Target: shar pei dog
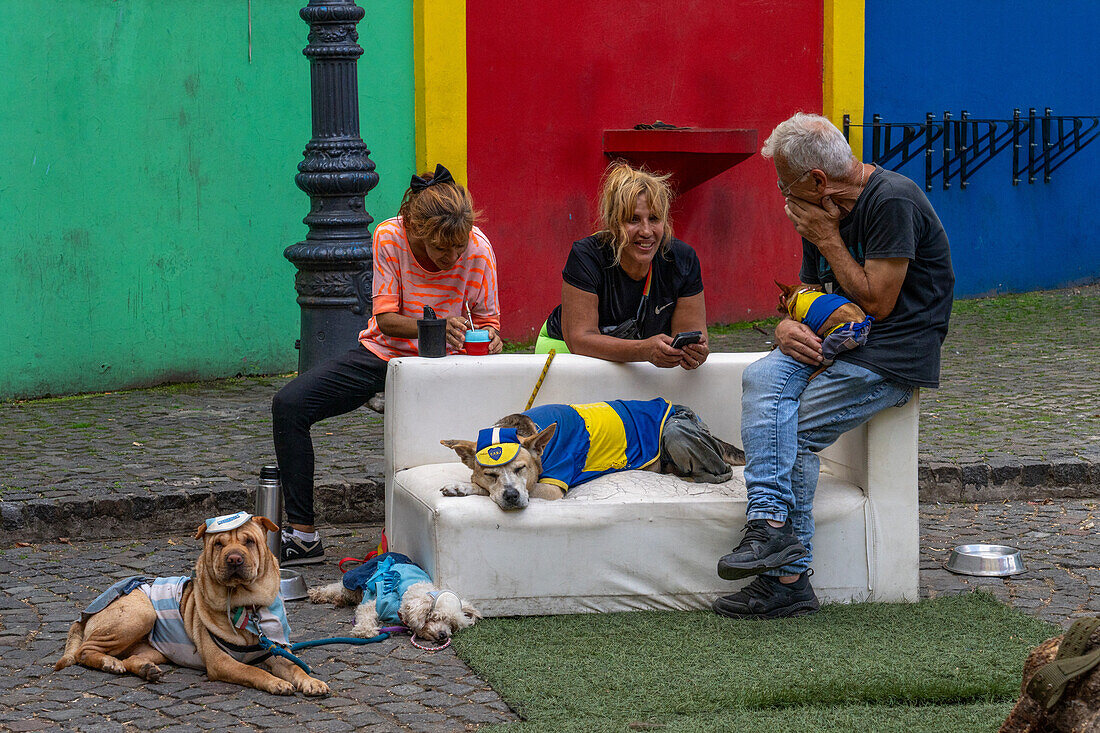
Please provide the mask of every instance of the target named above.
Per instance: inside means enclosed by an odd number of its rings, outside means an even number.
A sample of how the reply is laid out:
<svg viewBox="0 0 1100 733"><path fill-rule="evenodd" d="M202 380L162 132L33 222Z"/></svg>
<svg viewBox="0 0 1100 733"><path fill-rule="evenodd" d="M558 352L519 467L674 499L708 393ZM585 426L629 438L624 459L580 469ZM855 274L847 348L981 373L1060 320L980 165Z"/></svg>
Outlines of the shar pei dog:
<svg viewBox="0 0 1100 733"><path fill-rule="evenodd" d="M289 660L272 653L272 649L286 650L290 632L281 598L279 564L266 545L266 532L278 529L269 519L242 512L208 520L197 528L195 537L204 543L191 577L154 578L137 576L121 580L98 597L70 627L63 655L54 668L58 670L76 664L117 674L130 673L152 682L161 678L165 661L206 671L209 679L234 683L285 696L300 691L307 695L326 695L329 687Z"/></svg>

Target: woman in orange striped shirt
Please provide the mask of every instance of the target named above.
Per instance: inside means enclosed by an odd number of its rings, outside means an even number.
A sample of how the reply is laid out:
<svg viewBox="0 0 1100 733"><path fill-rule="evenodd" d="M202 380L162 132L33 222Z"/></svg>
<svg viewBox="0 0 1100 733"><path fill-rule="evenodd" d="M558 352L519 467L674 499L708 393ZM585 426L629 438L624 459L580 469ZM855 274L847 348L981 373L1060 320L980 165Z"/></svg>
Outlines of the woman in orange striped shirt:
<svg viewBox="0 0 1100 733"><path fill-rule="evenodd" d="M417 355L417 323L426 305L447 321L448 353L462 352L466 330L474 327L490 331L490 354L503 350L499 335L500 317L495 256L488 239L474 224L475 215L470 194L439 164L433 173L414 176L396 217L378 224L373 235L372 315L355 348L298 376L277 393L272 404L274 444L280 469L289 529L283 529L281 565L321 562L324 548L315 530L313 506L314 453L309 428L318 421L355 410L383 389L389 358Z"/></svg>

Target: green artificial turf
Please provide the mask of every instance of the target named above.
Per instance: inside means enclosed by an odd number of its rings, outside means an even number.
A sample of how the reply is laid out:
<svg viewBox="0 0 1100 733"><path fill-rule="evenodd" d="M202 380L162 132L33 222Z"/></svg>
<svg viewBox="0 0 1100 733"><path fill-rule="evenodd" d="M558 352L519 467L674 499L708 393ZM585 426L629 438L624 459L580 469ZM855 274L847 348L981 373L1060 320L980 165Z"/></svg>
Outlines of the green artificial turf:
<svg viewBox="0 0 1100 733"><path fill-rule="evenodd" d="M810 733L826 731L881 733L995 733L1012 707L1012 702L928 705L855 705L836 707L801 706L778 709L741 709L716 713L699 713L674 716L655 716L613 719L587 718L564 719L558 718L496 725L478 728L479 733L611 733L653 730L657 733L715 733L721 731L784 733Z"/></svg>
<svg viewBox="0 0 1100 733"><path fill-rule="evenodd" d="M777 621L733 621L706 612L680 613L645 612L483 620L454 638L455 649L525 721L516 731L645 729L645 723L660 724L673 731L738 729L745 720L770 720L768 730L869 730L875 721L887 726L875 730L994 730L1018 694L1023 661L1033 646L1059 632L1056 628L1011 609L986 594L969 594L913 604L830 604L816 615Z"/></svg>

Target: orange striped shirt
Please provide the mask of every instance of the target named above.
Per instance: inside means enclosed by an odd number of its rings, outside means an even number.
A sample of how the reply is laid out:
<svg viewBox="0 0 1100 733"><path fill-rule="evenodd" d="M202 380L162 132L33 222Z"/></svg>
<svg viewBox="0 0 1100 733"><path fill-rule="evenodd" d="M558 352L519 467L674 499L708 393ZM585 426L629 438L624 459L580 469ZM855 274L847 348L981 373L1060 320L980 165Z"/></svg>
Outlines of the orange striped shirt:
<svg viewBox="0 0 1100 733"><path fill-rule="evenodd" d="M422 318L424 306L431 306L440 318L465 317L465 305L469 305L475 328L490 326L500 331L500 314L495 256L489 241L477 226L473 228L467 248L453 269L430 273L418 263L410 247L400 217L394 217L379 224L373 234L373 254L372 315L367 328L358 335L362 345L384 360L400 356L418 355L417 340L386 336L378 327L376 316L381 313L395 313L416 319ZM448 353L458 353L448 344Z"/></svg>

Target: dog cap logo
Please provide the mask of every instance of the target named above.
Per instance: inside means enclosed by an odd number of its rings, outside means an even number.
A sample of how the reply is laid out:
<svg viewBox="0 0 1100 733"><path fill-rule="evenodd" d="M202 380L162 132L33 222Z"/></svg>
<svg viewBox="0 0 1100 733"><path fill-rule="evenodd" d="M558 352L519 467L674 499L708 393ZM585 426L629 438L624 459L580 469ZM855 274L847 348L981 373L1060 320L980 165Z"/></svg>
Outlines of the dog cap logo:
<svg viewBox="0 0 1100 733"><path fill-rule="evenodd" d="M251 514L242 511L234 514L221 516L205 520L207 534L228 531L238 528L247 522L252 518Z"/></svg>
<svg viewBox="0 0 1100 733"><path fill-rule="evenodd" d="M480 431L477 444L476 461L483 466L490 467L504 465L515 459L519 451L520 445L515 429L497 428L488 428Z"/></svg>

